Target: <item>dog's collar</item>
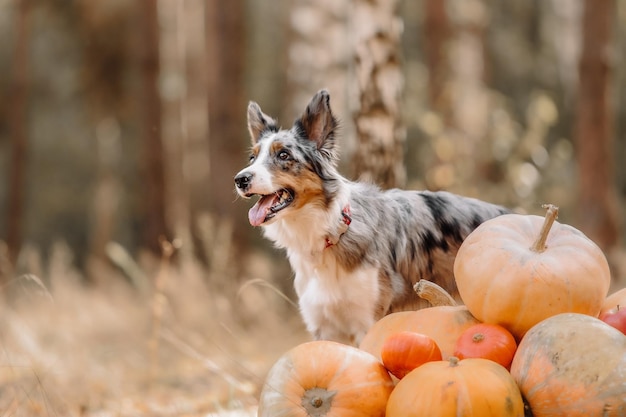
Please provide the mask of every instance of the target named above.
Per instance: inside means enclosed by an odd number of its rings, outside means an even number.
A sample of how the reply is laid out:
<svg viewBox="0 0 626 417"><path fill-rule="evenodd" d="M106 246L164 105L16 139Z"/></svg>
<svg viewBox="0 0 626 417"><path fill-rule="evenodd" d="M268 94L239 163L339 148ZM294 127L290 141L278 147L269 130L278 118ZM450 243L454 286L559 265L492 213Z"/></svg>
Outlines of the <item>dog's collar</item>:
<svg viewBox="0 0 626 417"><path fill-rule="evenodd" d="M325 239L325 248L331 247L337 243L342 235L348 230L348 228L352 221L350 206L348 203L341 211L341 221L336 234L327 236Z"/></svg>

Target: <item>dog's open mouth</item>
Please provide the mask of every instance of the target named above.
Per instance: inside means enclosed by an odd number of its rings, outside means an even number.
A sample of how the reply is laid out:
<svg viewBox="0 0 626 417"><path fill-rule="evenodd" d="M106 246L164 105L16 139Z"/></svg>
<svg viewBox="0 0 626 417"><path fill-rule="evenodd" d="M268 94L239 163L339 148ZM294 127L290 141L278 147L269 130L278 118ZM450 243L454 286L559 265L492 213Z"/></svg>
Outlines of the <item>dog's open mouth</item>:
<svg viewBox="0 0 626 417"><path fill-rule="evenodd" d="M294 192L290 189L282 189L267 195L262 195L255 205L249 210L249 220L251 225L255 226L259 226L274 217L277 213L290 205L294 200Z"/></svg>

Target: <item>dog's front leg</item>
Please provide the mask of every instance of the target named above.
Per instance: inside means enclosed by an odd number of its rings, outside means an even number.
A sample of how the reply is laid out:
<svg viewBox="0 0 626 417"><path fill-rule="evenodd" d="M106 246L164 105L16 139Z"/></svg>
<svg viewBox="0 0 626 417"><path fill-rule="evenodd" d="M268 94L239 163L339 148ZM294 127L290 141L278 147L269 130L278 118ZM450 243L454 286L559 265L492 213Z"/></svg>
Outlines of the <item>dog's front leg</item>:
<svg viewBox="0 0 626 417"><path fill-rule="evenodd" d="M325 304L311 302L310 298L306 296L300 298L300 308L303 319L308 330L315 340L327 340L334 341L346 344L357 344L365 333L357 335L350 332L343 322L334 312L337 309Z"/></svg>
<svg viewBox="0 0 626 417"><path fill-rule="evenodd" d="M381 293L381 287L379 283L379 268L375 266L368 266L349 271L329 262L306 270L317 272L308 276L296 275L296 289L298 293L301 313L309 331L318 340L331 340L354 345L358 344L376 320L380 312L379 304Z"/></svg>
<svg viewBox="0 0 626 417"><path fill-rule="evenodd" d="M364 335L358 336L346 333L336 328L332 328L328 326L326 326L313 332L314 340L328 340L337 342L349 345L358 345L358 344Z"/></svg>

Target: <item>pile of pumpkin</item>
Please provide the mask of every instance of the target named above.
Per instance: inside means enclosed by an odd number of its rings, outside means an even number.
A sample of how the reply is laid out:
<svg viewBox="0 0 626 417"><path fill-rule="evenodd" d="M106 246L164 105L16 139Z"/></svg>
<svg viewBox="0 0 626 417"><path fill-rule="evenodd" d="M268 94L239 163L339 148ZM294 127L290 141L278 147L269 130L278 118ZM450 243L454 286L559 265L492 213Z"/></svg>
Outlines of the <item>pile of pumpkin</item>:
<svg viewBox="0 0 626 417"><path fill-rule="evenodd" d="M458 252L454 267L455 279L464 305L439 305L417 311L393 313L383 318L372 327L358 348L327 341L306 342L283 355L269 372L260 397L259 417L308 416L314 417L371 416L499 416L594 416L611 417L626 416L626 288L607 297L610 281L609 267L604 254L592 241L575 228L554 221L559 209L548 205L546 217L510 214L485 222L469 235ZM434 304L441 304L440 297L430 297L432 287L419 282L419 290Z"/></svg>

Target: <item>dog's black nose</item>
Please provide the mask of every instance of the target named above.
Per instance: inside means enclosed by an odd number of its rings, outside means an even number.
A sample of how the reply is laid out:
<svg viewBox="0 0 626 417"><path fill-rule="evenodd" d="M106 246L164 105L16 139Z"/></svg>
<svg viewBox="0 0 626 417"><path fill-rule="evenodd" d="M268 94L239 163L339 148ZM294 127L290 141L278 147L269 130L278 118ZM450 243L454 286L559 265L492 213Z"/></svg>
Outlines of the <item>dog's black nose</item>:
<svg viewBox="0 0 626 417"><path fill-rule="evenodd" d="M234 179L236 185L238 189L244 190L248 188L252 179L253 175L251 173L247 172L242 172L237 175Z"/></svg>

